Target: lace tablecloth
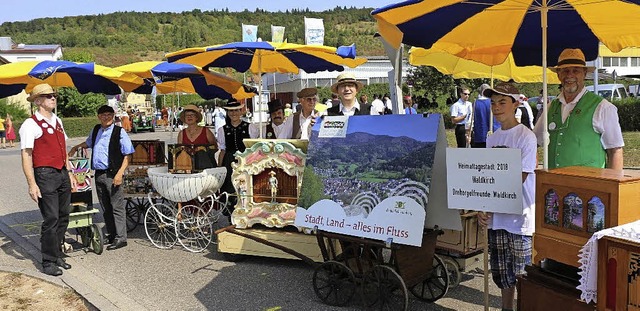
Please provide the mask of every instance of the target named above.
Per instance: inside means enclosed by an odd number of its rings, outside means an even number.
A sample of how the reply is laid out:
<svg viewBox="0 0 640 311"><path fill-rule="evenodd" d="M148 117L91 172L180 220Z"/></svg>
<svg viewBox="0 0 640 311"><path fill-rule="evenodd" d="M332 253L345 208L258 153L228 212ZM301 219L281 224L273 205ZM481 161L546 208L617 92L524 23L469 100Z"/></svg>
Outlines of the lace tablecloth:
<svg viewBox="0 0 640 311"><path fill-rule="evenodd" d="M604 236L609 236L640 243L640 220L631 223L606 229L596 232L582 248L579 255L580 270L580 285L577 286L577 289L581 290L581 299L588 303L592 301L597 303L597 273L598 245L597 241Z"/></svg>

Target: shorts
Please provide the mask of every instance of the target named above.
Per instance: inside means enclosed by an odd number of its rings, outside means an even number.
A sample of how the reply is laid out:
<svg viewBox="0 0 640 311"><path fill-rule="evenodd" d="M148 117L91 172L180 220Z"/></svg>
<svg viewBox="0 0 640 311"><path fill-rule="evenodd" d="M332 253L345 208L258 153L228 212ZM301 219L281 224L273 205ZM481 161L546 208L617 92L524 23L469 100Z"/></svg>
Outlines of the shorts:
<svg viewBox="0 0 640 311"><path fill-rule="evenodd" d="M510 233L505 230L494 230L490 229L488 232L488 237L492 278L495 284L501 289L510 288L516 286L516 276L525 274L525 265L531 265L532 249L532 240L531 236L527 236Z"/></svg>
<svg viewBox="0 0 640 311"><path fill-rule="evenodd" d="M0 131L0 138L6 138L6 132L7 131L4 130Z"/></svg>

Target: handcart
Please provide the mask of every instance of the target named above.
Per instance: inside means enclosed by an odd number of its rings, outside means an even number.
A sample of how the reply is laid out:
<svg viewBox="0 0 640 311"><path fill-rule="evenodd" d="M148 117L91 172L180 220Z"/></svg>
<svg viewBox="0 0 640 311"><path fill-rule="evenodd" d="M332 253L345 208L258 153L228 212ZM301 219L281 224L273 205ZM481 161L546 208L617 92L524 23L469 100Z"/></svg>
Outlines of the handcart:
<svg viewBox="0 0 640 311"><path fill-rule="evenodd" d="M369 239L315 230L317 241L324 261L319 264L297 251L243 232L231 226L219 230L215 233L226 232L238 235L275 248L294 256L315 267L312 282L315 293L321 301L332 306L345 306L358 293L365 308L385 310L407 310L409 301L408 291L419 299L428 302L433 302L445 296L449 286L448 272L442 259L435 254L436 239L443 231L427 229L423 232L422 247L417 247L390 243Z"/></svg>
<svg viewBox="0 0 640 311"><path fill-rule="evenodd" d="M423 232L422 246L418 247L396 244L320 231L316 233L319 246L325 261L317 266L313 275L313 287L316 294L324 303L334 306L342 306L348 303L356 293L359 293L363 305L368 308L384 310L408 310L408 291L420 300L433 302L443 297L447 292L449 280L444 263L435 253L436 238L442 231L428 229Z"/></svg>
<svg viewBox="0 0 640 311"><path fill-rule="evenodd" d="M150 206L145 213L144 220L145 231L149 239L154 246L164 249L170 248L178 242L186 249L192 252L201 252L212 242L214 231L213 227L218 221L226 209L227 193L216 194L222 185L226 175L226 168L222 167L206 169L199 173L191 174L170 174L166 166L161 167L153 167L148 169L149 178L153 186L162 197L173 202L178 202L176 207L170 204L153 201L151 192L148 197ZM198 198L200 204L182 204Z"/></svg>
<svg viewBox="0 0 640 311"><path fill-rule="evenodd" d="M68 159L72 167L72 178L76 179L77 184L71 195L71 211L69 215L69 220L68 229L75 229L81 243L85 248L90 247L93 252L99 255L103 252L104 246L104 237L102 231L97 224L93 224L93 215L99 212L97 209L93 208L92 192L89 159L85 154L85 150L78 150L77 157Z"/></svg>
<svg viewBox="0 0 640 311"><path fill-rule="evenodd" d="M449 287L454 288L459 285L462 279L462 272L467 272L482 268L484 243L483 232L477 222L477 212L473 211L461 211L462 230L443 230L444 234L438 237L436 248L436 252L443 260L449 272Z"/></svg>

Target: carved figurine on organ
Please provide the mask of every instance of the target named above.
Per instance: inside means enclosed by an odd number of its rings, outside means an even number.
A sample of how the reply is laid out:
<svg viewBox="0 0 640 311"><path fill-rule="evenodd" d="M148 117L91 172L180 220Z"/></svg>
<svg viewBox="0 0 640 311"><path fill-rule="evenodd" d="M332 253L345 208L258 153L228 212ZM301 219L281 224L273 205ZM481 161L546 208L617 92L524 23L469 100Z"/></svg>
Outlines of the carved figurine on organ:
<svg viewBox="0 0 640 311"><path fill-rule="evenodd" d="M237 228L249 228L256 224L272 227L282 228L289 225L293 225L296 214L296 208L306 161L306 148L308 141L298 140L275 140L245 139L244 142L247 148L244 152L236 155L238 162L233 164L232 182L240 198L230 219Z"/></svg>

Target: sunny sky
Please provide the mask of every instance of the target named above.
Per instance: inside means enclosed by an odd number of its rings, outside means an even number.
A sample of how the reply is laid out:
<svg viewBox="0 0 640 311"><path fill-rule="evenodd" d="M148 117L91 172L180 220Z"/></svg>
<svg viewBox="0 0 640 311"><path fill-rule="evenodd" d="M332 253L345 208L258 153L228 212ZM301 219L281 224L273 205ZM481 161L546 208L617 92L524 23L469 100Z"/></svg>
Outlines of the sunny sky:
<svg viewBox="0 0 640 311"><path fill-rule="evenodd" d="M9 0L10 4L6 4L0 12L0 23L11 21L26 21L37 18L85 15L91 15L121 11L160 12L175 12L190 11L194 9L199 9L203 11L227 8L231 11L242 11L246 9L251 11L260 8L269 11L282 11L295 8L303 9L308 8L313 11L321 11L339 6L377 8L402 1L400 0L368 0L351 2L341 0L305 1L277 0L246 0L234 1L212 0L181 0L177 1L157 0L153 1L149 0L61 0L54 1L50 0Z"/></svg>

